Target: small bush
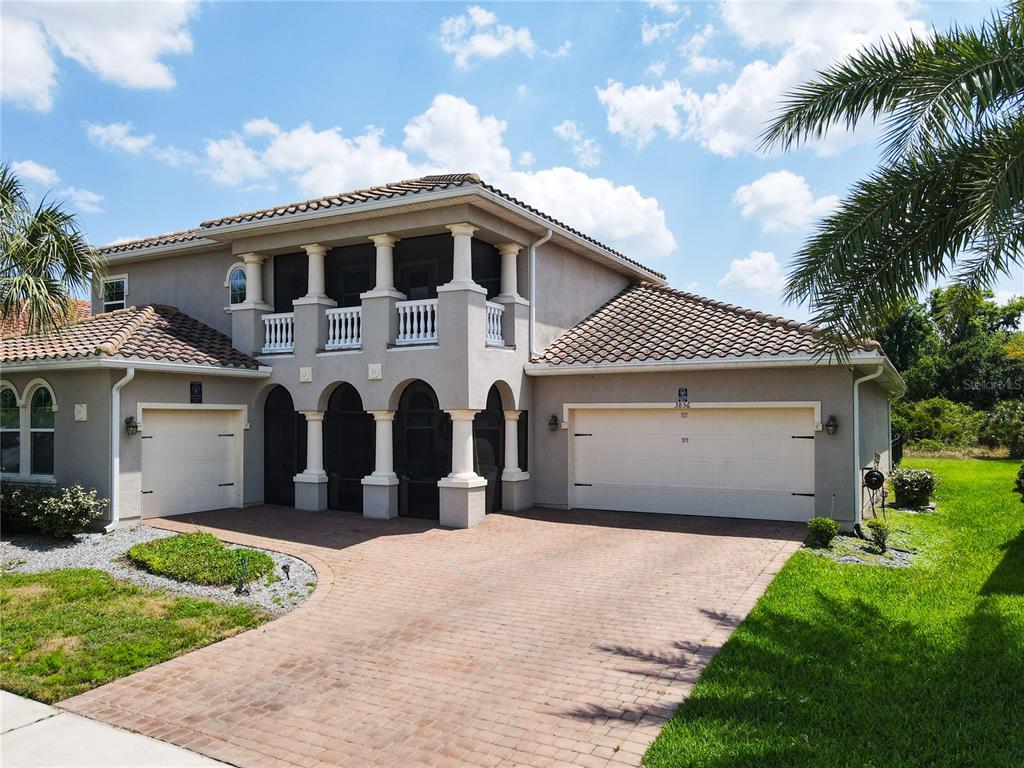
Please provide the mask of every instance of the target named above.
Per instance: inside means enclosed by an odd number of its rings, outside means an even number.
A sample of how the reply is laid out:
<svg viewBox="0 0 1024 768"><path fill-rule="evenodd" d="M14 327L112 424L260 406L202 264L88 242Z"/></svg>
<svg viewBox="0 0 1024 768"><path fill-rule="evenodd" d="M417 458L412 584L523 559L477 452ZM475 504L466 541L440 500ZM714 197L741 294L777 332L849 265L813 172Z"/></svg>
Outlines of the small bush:
<svg viewBox="0 0 1024 768"><path fill-rule="evenodd" d="M808 521L808 525L812 538L822 546L828 547L838 533L839 527L836 521L828 517L814 517Z"/></svg>
<svg viewBox="0 0 1024 768"><path fill-rule="evenodd" d="M885 552L887 548L887 543L890 533L890 529L887 523L880 519L870 519L866 523L871 540L880 551Z"/></svg>
<svg viewBox="0 0 1024 768"><path fill-rule="evenodd" d="M273 560L265 553L250 549L229 549L212 534L200 532L181 534L135 545L127 551L127 558L136 565L154 574L168 577L176 580L205 585L229 585L241 580L248 582L267 577L275 570Z"/></svg>
<svg viewBox="0 0 1024 768"><path fill-rule="evenodd" d="M895 507L918 509L926 507L940 479L931 470L923 469L904 469L900 468L891 474L891 480L895 495Z"/></svg>
<svg viewBox="0 0 1024 768"><path fill-rule="evenodd" d="M109 500L100 498L94 489L86 489L78 483L64 488L55 488L47 486L9 484L4 486L0 498L0 523L6 533L36 533L57 538L67 538L84 530L105 512Z"/></svg>
<svg viewBox="0 0 1024 768"><path fill-rule="evenodd" d="M1017 474L1015 487L1017 492L1022 494L1022 503L1024 503L1024 462L1020 467Z"/></svg>

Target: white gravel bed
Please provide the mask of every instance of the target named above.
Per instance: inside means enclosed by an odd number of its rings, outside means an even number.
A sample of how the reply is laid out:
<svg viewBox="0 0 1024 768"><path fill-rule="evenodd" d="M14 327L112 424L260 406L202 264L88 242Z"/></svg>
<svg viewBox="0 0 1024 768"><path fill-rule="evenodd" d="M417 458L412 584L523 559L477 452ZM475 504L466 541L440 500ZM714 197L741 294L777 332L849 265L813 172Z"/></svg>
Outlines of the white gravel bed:
<svg viewBox="0 0 1024 768"><path fill-rule="evenodd" d="M0 565L5 572L33 573L71 568L91 568L103 570L117 578L194 597L215 599L222 602L255 604L274 614L283 614L297 607L312 593L316 583L315 571L307 564L295 557L264 549L276 564L273 576L249 582L249 595L235 595L234 586L220 587L193 584L155 575L118 560L134 544L175 535L170 531L139 525L134 527L118 529L108 534L94 533L77 534L73 539L62 541L31 535L13 535L0 540ZM290 578L285 576L282 565L289 565Z"/></svg>

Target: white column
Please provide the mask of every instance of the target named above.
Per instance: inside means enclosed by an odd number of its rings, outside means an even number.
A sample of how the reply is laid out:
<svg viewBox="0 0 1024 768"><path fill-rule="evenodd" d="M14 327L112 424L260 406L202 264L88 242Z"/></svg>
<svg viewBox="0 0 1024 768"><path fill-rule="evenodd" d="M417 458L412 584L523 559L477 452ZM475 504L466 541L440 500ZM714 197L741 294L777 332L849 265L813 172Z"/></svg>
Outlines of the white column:
<svg viewBox="0 0 1024 768"><path fill-rule="evenodd" d="M393 423L395 411L370 411L375 421L375 467L371 476L390 479L397 479L393 466Z"/></svg>
<svg viewBox="0 0 1024 768"><path fill-rule="evenodd" d="M504 243L498 245L497 248L501 256L501 286L500 295L504 297L518 297L517 276L517 256L522 247L516 243Z"/></svg>
<svg viewBox="0 0 1024 768"><path fill-rule="evenodd" d="M251 253L244 253L242 257L246 278L246 304L263 304L263 293L262 265L267 257L263 254Z"/></svg>
<svg viewBox="0 0 1024 768"><path fill-rule="evenodd" d="M446 412L451 416L453 425L452 434L452 469L449 478L463 480L471 480L479 478L474 471L473 452L473 419L478 410L450 410Z"/></svg>
<svg viewBox="0 0 1024 768"><path fill-rule="evenodd" d="M302 474L311 479L326 481L327 477L323 464L323 426L324 412L318 411L302 411L302 415L306 418L307 430L307 464L305 470Z"/></svg>
<svg viewBox="0 0 1024 768"><path fill-rule="evenodd" d="M376 247L376 284L374 290L378 292L395 292L393 272L393 251L398 239L388 234L381 234L369 237Z"/></svg>
<svg viewBox="0 0 1024 768"><path fill-rule="evenodd" d="M326 249L323 245L317 244L303 245L308 257L308 290L305 298L321 298L326 297L325 288L325 271L324 260Z"/></svg>
<svg viewBox="0 0 1024 768"><path fill-rule="evenodd" d="M458 285L464 284L469 285L473 284L472 273L472 236L477 228L467 223L451 224L445 227L450 230L454 241L453 248L453 276L452 283Z"/></svg>
<svg viewBox="0 0 1024 768"><path fill-rule="evenodd" d="M504 414L505 420L505 453L503 479L515 479L524 474L519 466L518 431L518 420L522 411L516 410L505 410Z"/></svg>

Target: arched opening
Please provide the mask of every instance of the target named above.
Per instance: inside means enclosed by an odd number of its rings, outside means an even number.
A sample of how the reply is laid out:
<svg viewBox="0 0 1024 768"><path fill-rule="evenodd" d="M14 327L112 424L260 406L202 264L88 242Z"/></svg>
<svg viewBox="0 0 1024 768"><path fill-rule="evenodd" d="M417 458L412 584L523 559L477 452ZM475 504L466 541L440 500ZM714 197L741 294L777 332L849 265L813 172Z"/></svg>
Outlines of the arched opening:
<svg viewBox="0 0 1024 768"><path fill-rule="evenodd" d="M363 410L363 405L358 392L351 384L342 383L334 391L329 399L324 422L324 449L325 469L328 475L328 508L362 513L362 478L372 473L374 466L375 434L373 417Z"/></svg>
<svg viewBox="0 0 1024 768"><path fill-rule="evenodd" d="M405 516L438 519L440 511L438 481L451 472L451 418L440 410L435 392L425 381L414 381L407 386L400 399L394 424L394 451L395 471L399 478L399 514Z"/></svg>
<svg viewBox="0 0 1024 768"><path fill-rule="evenodd" d="M295 411L291 395L283 386L277 386L268 395L264 408L264 503L291 506L295 504L294 477L306 467L306 432L305 417Z"/></svg>
<svg viewBox="0 0 1024 768"><path fill-rule="evenodd" d="M485 509L488 513L500 511L502 505L501 492L501 478L504 467L504 415L501 395L497 386L493 384L488 393L486 408L475 415L473 424L475 472L487 480Z"/></svg>

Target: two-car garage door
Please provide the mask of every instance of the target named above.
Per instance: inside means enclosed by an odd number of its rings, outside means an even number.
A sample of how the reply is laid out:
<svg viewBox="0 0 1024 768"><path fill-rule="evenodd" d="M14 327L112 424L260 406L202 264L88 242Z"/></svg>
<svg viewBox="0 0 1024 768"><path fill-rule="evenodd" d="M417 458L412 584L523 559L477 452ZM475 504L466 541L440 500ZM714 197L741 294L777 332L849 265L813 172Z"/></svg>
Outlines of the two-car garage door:
<svg viewBox="0 0 1024 768"><path fill-rule="evenodd" d="M142 414L142 505L144 518L181 514L237 506L241 505L241 462L242 430L240 410L195 409L145 409Z"/></svg>
<svg viewBox="0 0 1024 768"><path fill-rule="evenodd" d="M790 520L806 520L814 515L814 410L809 407L780 408L735 407L729 408L617 408L573 410L571 438L573 473L571 480L572 506L579 508Z"/></svg>

